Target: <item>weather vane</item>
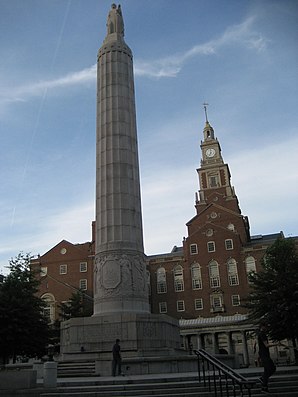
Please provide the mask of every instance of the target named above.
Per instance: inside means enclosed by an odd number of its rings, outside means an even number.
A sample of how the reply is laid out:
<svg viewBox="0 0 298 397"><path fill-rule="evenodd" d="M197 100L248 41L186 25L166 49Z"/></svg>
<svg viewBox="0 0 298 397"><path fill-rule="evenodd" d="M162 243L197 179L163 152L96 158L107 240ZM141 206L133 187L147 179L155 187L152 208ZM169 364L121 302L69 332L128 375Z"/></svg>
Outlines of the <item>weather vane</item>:
<svg viewBox="0 0 298 397"><path fill-rule="evenodd" d="M209 104L207 103L203 103L204 110L205 114L206 122L208 122L207 110L207 106L209 106Z"/></svg>

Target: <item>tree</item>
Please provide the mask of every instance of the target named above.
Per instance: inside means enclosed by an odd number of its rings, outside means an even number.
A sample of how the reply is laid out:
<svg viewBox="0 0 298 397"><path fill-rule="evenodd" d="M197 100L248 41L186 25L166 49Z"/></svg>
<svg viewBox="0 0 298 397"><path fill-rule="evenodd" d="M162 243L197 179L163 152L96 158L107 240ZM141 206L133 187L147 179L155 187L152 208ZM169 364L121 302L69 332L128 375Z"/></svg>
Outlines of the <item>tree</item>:
<svg viewBox="0 0 298 397"><path fill-rule="evenodd" d="M30 255L21 253L15 259L11 259L8 267L10 272L4 279L0 287L0 353L5 364L10 357L15 362L17 356L36 357L40 357L45 354L45 350L48 343L49 329L47 320L43 313L45 305L44 301L37 296L39 282L30 269Z"/></svg>
<svg viewBox="0 0 298 397"><path fill-rule="evenodd" d="M60 310L60 317L62 321L75 317L86 317L91 315L92 311L91 298L80 291L73 292L68 302L60 304L59 306ZM86 299L83 298L88 298ZM89 297L89 302L88 300Z"/></svg>
<svg viewBox="0 0 298 397"><path fill-rule="evenodd" d="M296 346L296 342L298 337L298 257L294 239L278 239L272 246L268 248L261 262L263 270L258 273L251 273L249 277L252 284L252 289L247 298L245 306L250 309L250 318L254 320L265 319L268 324L268 329L269 337L275 341L280 341L284 339L291 339L294 347L296 362L298 358Z"/></svg>

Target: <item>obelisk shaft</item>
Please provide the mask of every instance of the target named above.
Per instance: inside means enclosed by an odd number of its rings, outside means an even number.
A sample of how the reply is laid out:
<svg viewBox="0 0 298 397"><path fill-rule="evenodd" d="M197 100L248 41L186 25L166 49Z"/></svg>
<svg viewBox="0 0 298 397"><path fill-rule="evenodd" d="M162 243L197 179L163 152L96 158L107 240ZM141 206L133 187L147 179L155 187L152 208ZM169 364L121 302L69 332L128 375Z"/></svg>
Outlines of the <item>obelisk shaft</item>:
<svg viewBox="0 0 298 397"><path fill-rule="evenodd" d="M146 267L144 258L138 154L132 52L124 41L124 29L121 8L113 5L108 17L107 28L107 35L98 53L97 86L97 142L96 150L97 158L96 181L96 247L94 284L94 315L124 312L149 312L147 286Z"/></svg>

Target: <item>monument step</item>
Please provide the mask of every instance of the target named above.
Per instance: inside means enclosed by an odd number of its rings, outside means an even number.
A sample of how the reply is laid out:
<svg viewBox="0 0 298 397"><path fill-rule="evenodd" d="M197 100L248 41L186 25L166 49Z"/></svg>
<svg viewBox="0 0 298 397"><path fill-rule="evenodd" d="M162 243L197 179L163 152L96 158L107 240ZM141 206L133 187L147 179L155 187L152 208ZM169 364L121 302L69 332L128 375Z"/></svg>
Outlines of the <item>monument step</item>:
<svg viewBox="0 0 298 397"><path fill-rule="evenodd" d="M58 363L57 374L58 378L73 377L88 377L95 376L95 362L93 361L85 361L81 362L60 362Z"/></svg>
<svg viewBox="0 0 298 397"><path fill-rule="evenodd" d="M210 392L206 386L199 384L197 378L190 380L177 374L177 378L160 379L156 378L146 379L134 379L118 378L108 380L106 379L104 385L99 381L94 382L93 386L82 383L63 387L60 386L55 390L42 393L39 397L68 397L72 396L93 397L113 397L117 396L138 397L190 397L194 396L207 397L212 397L216 394L212 391ZM270 380L270 390L275 397L298 397L298 374L273 376ZM265 395L261 391L261 385L257 382L257 378L253 377L256 383L252 390L251 397L257 397ZM244 396L249 394L245 391ZM236 395L240 394L239 390ZM230 395L233 395L232 390Z"/></svg>

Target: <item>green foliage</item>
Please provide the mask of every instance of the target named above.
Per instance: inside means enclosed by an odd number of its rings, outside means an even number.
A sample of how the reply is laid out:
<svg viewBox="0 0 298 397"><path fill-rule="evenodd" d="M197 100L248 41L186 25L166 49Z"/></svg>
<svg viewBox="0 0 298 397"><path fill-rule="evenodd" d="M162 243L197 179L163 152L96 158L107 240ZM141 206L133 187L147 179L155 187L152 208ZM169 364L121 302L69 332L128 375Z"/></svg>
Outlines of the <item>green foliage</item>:
<svg viewBox="0 0 298 397"><path fill-rule="evenodd" d="M88 301L85 296L81 291L75 291L71 296L68 302L60 304L59 306L60 310L59 318L60 317L62 321L67 320L71 318L78 317L86 317L91 315L92 313L92 305L90 300Z"/></svg>
<svg viewBox="0 0 298 397"><path fill-rule="evenodd" d="M45 347L48 342L48 327L47 320L43 315L44 301L36 296L39 283L30 269L30 255L20 253L15 259L11 259L8 266L10 273L5 277L3 282L0 286L0 354L5 362L9 357L15 359L18 355L30 357L42 356L45 352Z"/></svg>
<svg viewBox="0 0 298 397"><path fill-rule="evenodd" d="M269 325L269 335L272 340L277 340L290 339L295 340L298 336L298 258L295 246L295 241L291 239L278 239L272 246L268 248L262 262L263 270L258 273L251 273L250 280L252 284L252 290L248 297L245 306L250 309L250 314L252 319L256 320L264 318Z"/></svg>

